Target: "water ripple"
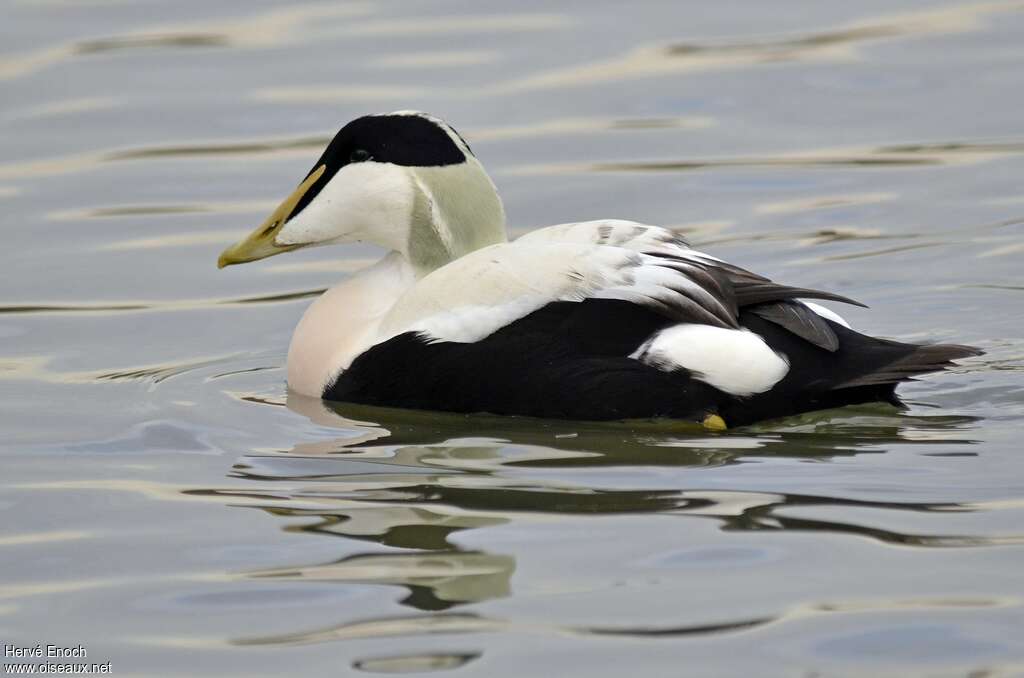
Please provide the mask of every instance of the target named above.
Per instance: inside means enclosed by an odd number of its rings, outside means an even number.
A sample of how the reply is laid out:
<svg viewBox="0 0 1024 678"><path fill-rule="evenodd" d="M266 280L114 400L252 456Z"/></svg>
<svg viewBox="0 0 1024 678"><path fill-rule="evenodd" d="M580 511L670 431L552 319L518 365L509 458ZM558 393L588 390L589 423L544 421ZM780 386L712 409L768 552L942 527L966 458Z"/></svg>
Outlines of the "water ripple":
<svg viewBox="0 0 1024 678"><path fill-rule="evenodd" d="M187 310L224 306L290 302L320 296L327 288L311 289L252 296L218 299L172 300L159 300L105 303L87 302L78 303L18 304L0 306L0 314L43 314L88 313L104 314L109 313Z"/></svg>
<svg viewBox="0 0 1024 678"><path fill-rule="evenodd" d="M907 37L917 38L930 35L946 35L977 31L984 26L983 19L989 16L1020 11L1024 4L1017 2L991 2L982 4L970 4L883 16L836 28L827 28L793 36L714 43L675 43L637 47L619 56L512 79L495 87L497 93L519 93L535 90L576 88L638 78L803 61L822 62L855 60L859 58L858 50L862 44Z"/></svg>
<svg viewBox="0 0 1024 678"><path fill-rule="evenodd" d="M465 613L440 613L429 615L385 618L365 620L297 633L271 636L239 638L232 642L241 645L299 645L362 638L406 637L420 635L482 633L501 631L518 631L524 633L546 633L553 632L572 635L648 638L708 635L744 631L771 622L773 618L756 618L731 622L663 627L618 627L557 625L532 623L526 624Z"/></svg>
<svg viewBox="0 0 1024 678"><path fill-rule="evenodd" d="M482 653L475 652L471 653L449 653L407 654L367 658L355 660L352 664L354 669L375 673L415 673L431 671L452 670L460 668L480 657Z"/></svg>
<svg viewBox="0 0 1024 678"><path fill-rule="evenodd" d="M70 50L73 54L84 55L133 49L166 48L221 47L229 46L228 36L210 33L173 33L171 34L158 34L119 36L108 38L88 40L75 43Z"/></svg>
<svg viewBox="0 0 1024 678"><path fill-rule="evenodd" d="M144 28L105 38L80 40L44 47L24 53L0 59L0 79L19 78L74 58L93 54L131 52L140 48L153 48L188 49L232 46L236 48L265 48L279 46L297 40L310 40L321 37L325 31L329 31L331 20L339 21L368 14L373 10L367 2L347 2L341 5L321 3L295 4L285 8L277 8L219 21L199 21L177 26L164 25L153 28Z"/></svg>
<svg viewBox="0 0 1024 678"><path fill-rule="evenodd" d="M1016 155L1024 152L1024 143L1014 140L985 142L943 142L829 151L821 150L795 152L763 157L736 157L678 160L652 160L576 163L555 163L524 165L507 169L505 173L513 175L536 175L586 173L681 172L722 169L823 168L908 168L978 163L991 161L1004 155Z"/></svg>

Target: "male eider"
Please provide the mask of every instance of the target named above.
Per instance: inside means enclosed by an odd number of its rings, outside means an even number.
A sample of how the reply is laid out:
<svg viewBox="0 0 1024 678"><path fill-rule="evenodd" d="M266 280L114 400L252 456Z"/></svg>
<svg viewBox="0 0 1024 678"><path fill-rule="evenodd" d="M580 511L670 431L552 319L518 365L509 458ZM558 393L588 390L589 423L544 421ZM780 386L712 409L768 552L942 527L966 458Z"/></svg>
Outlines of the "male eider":
<svg viewBox="0 0 1024 678"><path fill-rule="evenodd" d="M854 331L840 316L805 299L858 303L837 294L781 284L690 248L680 236L663 228L614 219L549 226L507 242L503 207L494 185L466 142L446 122L420 112L404 111L358 118L342 128L294 192L251 235L221 253L219 267L253 261L306 246L365 241L389 251L380 261L330 288L308 308L294 332L287 358L287 385L296 392L332 400L396 407L585 420L668 418L699 422L712 429L847 404L882 401L899 404L894 388L899 382L950 366L953 360L982 353L962 345L915 345L874 338Z"/></svg>

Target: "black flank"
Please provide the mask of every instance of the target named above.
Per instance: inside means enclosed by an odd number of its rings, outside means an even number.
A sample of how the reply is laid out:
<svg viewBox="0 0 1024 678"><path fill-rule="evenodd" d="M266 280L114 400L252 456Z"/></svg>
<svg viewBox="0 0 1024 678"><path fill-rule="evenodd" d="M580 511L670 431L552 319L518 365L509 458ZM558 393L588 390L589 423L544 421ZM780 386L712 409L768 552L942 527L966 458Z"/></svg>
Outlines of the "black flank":
<svg viewBox="0 0 1024 678"><path fill-rule="evenodd" d="M741 325L762 336L774 350L786 356L790 365L788 374L768 392L745 399L733 399L719 412L730 426L742 425L765 419L852 404L871 402L886 402L902 406L894 390L898 383L919 375L942 370L951 365L950 360L978 355L982 352L970 347L950 345L921 346L876 338L861 334L829 320L823 319L837 338L838 347L832 351L809 342L772 321L759 317L755 307L739 316ZM893 365L911 366L892 373L888 367Z"/></svg>
<svg viewBox="0 0 1024 678"><path fill-rule="evenodd" d="M757 314L755 306L740 312L739 324L763 337L774 350L786 356L791 366L786 376L768 392L741 399L697 380L687 369L666 372L627 357L655 332L673 323L665 315L621 300L589 299L579 302L553 302L475 343L431 342L414 332L400 335L365 352L324 391L324 399L376 405L470 413L475 412L583 420L605 420L661 417L699 421L712 412L721 415L729 426L855 403L882 401L900 405L894 389L900 381L948 367L951 360L979 354L975 348L949 345L920 346L873 338L824 319L837 345L820 346Z"/></svg>
<svg viewBox="0 0 1024 678"><path fill-rule="evenodd" d="M476 412L583 420L607 420L647 417L668 417L698 421L727 400L727 395L693 378L687 371L665 372L626 357L653 332L671 322L656 313L624 301L588 299L582 302L554 302L475 343L429 342L415 333L405 333L374 347L358 357L347 371L325 390L324 399L388 406L472 413Z"/></svg>

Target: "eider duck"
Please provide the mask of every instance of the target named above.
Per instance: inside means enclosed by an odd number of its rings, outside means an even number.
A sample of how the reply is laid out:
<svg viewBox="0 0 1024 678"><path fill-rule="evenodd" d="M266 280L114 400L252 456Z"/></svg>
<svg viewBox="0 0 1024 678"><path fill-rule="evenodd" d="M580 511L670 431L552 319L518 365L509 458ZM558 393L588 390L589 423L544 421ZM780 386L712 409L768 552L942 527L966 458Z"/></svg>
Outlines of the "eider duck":
<svg viewBox="0 0 1024 678"><path fill-rule="evenodd" d="M496 188L465 140L446 122L421 112L402 111L357 118L340 130L303 180L259 228L220 255L218 267L258 260L305 246L366 241L389 251L379 262L342 281L311 303L294 332L287 358L287 382L293 391L330 400L394 407L583 420L671 418L719 429L814 410L879 400L899 405L894 387L910 378L949 367L954 360L982 353L962 345L916 345L875 338L854 331L839 315L806 299L861 304L838 294L781 284L689 247L679 235L664 228L616 219L552 225L508 242L503 207Z"/></svg>

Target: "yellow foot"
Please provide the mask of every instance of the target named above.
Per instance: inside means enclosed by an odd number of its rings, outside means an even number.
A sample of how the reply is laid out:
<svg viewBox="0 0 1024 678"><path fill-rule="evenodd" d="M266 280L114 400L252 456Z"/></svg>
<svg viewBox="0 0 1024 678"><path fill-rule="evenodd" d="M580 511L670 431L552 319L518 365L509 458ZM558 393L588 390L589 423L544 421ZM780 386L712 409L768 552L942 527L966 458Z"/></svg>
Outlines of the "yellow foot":
<svg viewBox="0 0 1024 678"><path fill-rule="evenodd" d="M723 431L727 430L727 426L724 420L718 414L709 414L702 420L701 424L706 430L715 431Z"/></svg>

